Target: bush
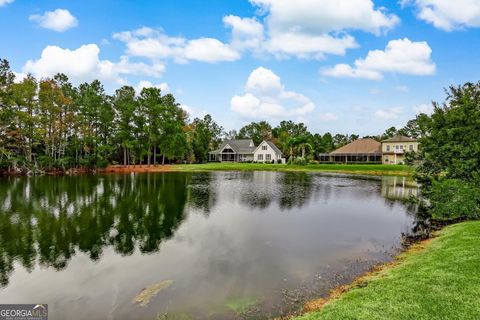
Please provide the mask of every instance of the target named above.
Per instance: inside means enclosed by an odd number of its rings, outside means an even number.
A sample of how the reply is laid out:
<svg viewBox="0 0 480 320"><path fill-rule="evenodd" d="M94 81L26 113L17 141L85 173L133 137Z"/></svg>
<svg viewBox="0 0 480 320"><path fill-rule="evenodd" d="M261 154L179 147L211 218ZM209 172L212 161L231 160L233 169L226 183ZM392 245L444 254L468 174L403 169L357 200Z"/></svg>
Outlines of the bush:
<svg viewBox="0 0 480 320"><path fill-rule="evenodd" d="M319 164L319 161L315 160L310 160L309 163L310 164L316 165Z"/></svg>
<svg viewBox="0 0 480 320"><path fill-rule="evenodd" d="M277 164L282 164L282 160L281 159L277 159Z"/></svg>
<svg viewBox="0 0 480 320"><path fill-rule="evenodd" d="M480 186L455 179L441 179L443 180L433 182L427 193L430 204L431 214L433 218L441 220L466 219L476 219L480 218Z"/></svg>
<svg viewBox="0 0 480 320"><path fill-rule="evenodd" d="M293 164L298 165L302 165L302 166L307 164L307 161L304 159L306 158L298 157L293 160Z"/></svg>

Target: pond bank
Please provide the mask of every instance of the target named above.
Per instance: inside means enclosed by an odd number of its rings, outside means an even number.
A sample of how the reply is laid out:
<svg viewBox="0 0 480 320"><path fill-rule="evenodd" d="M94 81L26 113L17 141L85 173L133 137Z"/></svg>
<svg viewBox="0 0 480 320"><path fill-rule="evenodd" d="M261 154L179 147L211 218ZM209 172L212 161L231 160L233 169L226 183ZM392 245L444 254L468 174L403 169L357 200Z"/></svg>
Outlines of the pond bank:
<svg viewBox="0 0 480 320"><path fill-rule="evenodd" d="M108 167L101 172L110 173L149 172L191 172L214 171L271 171L294 172L320 172L343 173L369 175L386 175L409 176L413 175L414 168L403 165L384 165L380 164L368 165L329 164L311 164L303 166L298 165L251 163L208 163L204 164L189 164L148 166L148 165L125 166L117 165Z"/></svg>
<svg viewBox="0 0 480 320"><path fill-rule="evenodd" d="M295 319L300 320L333 319L471 319L478 318L480 314L480 281L478 277L480 262L478 248L480 248L480 221L469 221L448 226L435 233L434 237L413 245L392 262L384 265L359 278L350 285L340 287L333 291L329 297L308 302L305 306L306 314Z"/></svg>

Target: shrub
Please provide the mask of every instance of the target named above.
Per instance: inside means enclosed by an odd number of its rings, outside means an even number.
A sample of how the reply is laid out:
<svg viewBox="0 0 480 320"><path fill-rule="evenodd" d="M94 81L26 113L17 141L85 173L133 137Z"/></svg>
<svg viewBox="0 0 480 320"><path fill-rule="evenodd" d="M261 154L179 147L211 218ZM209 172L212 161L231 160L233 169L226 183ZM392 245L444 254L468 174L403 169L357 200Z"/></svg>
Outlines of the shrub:
<svg viewBox="0 0 480 320"><path fill-rule="evenodd" d="M427 192L427 196L430 202L431 214L433 218L441 220L464 219L476 219L480 218L480 187L474 183L470 183L456 179L443 179L439 181L434 181Z"/></svg>
<svg viewBox="0 0 480 320"><path fill-rule="evenodd" d="M315 160L311 160L310 159L309 164L314 164L315 165L319 164L319 161Z"/></svg>
<svg viewBox="0 0 480 320"><path fill-rule="evenodd" d="M304 159L306 158L298 157L294 159L293 164L298 165L306 165L307 163L308 162Z"/></svg>

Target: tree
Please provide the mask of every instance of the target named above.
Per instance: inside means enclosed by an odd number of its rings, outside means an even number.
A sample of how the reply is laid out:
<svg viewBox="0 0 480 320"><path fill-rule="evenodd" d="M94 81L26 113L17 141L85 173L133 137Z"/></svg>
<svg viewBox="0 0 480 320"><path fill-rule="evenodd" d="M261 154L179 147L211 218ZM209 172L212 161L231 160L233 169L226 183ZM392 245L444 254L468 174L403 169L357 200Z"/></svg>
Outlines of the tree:
<svg viewBox="0 0 480 320"><path fill-rule="evenodd" d="M211 116L207 114L203 119L195 118L192 124L192 138L191 144L193 151L194 157L197 162L204 162L208 160L208 152L217 148L221 140L221 136L223 132L223 128L214 121Z"/></svg>
<svg viewBox="0 0 480 320"><path fill-rule="evenodd" d="M116 112L116 125L118 129L117 134L117 139L123 151L123 164L128 166L130 157L130 151L133 147L133 139L134 127L133 118L138 105L135 95L135 88L128 86L124 86L121 88L116 90L113 100L113 105Z"/></svg>
<svg viewBox="0 0 480 320"><path fill-rule="evenodd" d="M272 127L268 122L264 121L259 122L253 122L241 128L238 133L237 139L252 139L256 146L265 140L272 140Z"/></svg>
<svg viewBox="0 0 480 320"><path fill-rule="evenodd" d="M476 84L468 83L457 87L451 86L447 92L447 100L442 104L434 103L434 112L429 119L422 119L421 125L427 133L419 139L423 163L420 168L421 172L430 176L442 173L448 178L471 181L480 174L480 82Z"/></svg>

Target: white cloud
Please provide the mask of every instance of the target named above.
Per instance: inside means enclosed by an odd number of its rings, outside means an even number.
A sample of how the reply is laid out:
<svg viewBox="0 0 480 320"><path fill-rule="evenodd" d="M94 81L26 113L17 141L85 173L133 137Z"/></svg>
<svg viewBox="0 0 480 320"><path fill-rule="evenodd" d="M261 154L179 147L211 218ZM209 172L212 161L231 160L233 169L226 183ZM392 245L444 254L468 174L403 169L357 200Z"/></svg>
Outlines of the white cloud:
<svg viewBox="0 0 480 320"><path fill-rule="evenodd" d="M392 107L394 108L384 109L380 109L378 110L374 113L375 117L382 119L395 119L399 117L403 112L403 108L399 107Z"/></svg>
<svg viewBox="0 0 480 320"><path fill-rule="evenodd" d="M143 80L142 80L135 86L135 90L139 95L143 88L156 88L160 89L163 94L170 91L169 85L165 82L160 83L158 84L154 84L149 81Z"/></svg>
<svg viewBox="0 0 480 320"><path fill-rule="evenodd" d="M33 21L38 23L41 27L59 32L63 32L78 25L78 21L68 10L64 9L57 9L53 11L48 11L41 15L36 14L29 17L29 20Z"/></svg>
<svg viewBox="0 0 480 320"><path fill-rule="evenodd" d="M415 106L414 105L413 110L417 115L420 114L425 114L429 115L433 113L434 109L433 105L429 104L421 104L417 106Z"/></svg>
<svg viewBox="0 0 480 320"><path fill-rule="evenodd" d="M231 46L239 50L251 49L252 50L259 50L261 47L264 40L264 28L262 24L255 18L242 18L237 16L229 15L223 18L224 25L232 30Z"/></svg>
<svg viewBox="0 0 480 320"><path fill-rule="evenodd" d="M387 14L383 8L376 8L371 0L304 0L300 1L282 0L250 0L250 2L260 8L262 13L266 15L265 19L269 38L264 44L265 50L280 58L292 56L310 59L321 59L326 54L344 55L347 49L355 48L358 46L354 38L345 32L352 30L360 30L373 33L377 35L394 27L399 21L398 16Z"/></svg>
<svg viewBox="0 0 480 320"><path fill-rule="evenodd" d="M281 81L280 77L267 68L260 67L252 71L245 86L245 93L242 95L235 95L231 100L231 109L244 118L263 118L261 119L292 117L302 117L312 112L316 106L306 97L301 94L291 91L286 91Z"/></svg>
<svg viewBox="0 0 480 320"><path fill-rule="evenodd" d="M433 25L437 28L449 31L470 27L480 27L480 1L476 0L405 0L401 1L403 5L415 5L417 12L417 17Z"/></svg>
<svg viewBox="0 0 480 320"><path fill-rule="evenodd" d="M184 63L190 60L212 63L224 61L232 61L240 59L240 54L234 49L228 45L216 39L210 38L203 38L188 40L182 37L171 37L160 31L145 27L138 29L131 31L126 31L114 34L113 38L121 41L125 43L127 47L127 54L132 56L164 60L171 59L178 63Z"/></svg>
<svg viewBox="0 0 480 320"><path fill-rule="evenodd" d="M47 46L42 52L41 57L37 60L29 60L24 66L22 71L25 73L30 73L39 78L46 77L51 77L58 73L64 73L69 76L73 82L91 81L97 79L118 84L125 84L126 80L122 77L125 75L140 75L158 77L164 72L164 65L159 63L150 65L143 63L133 63L129 61L128 57L121 57L120 61L115 63L108 60L100 60L99 56L100 50L96 44L86 44L74 50L64 49L57 46Z"/></svg>
<svg viewBox="0 0 480 320"><path fill-rule="evenodd" d="M6 6L6 5L14 2L14 0L0 0L0 7Z"/></svg>
<svg viewBox="0 0 480 320"><path fill-rule="evenodd" d="M298 1L284 0L250 0L251 3L261 8L264 12L268 12L267 20L270 30L275 33L280 32L288 32L297 31L303 33L317 34L343 30L361 30L377 34L381 33L382 31L391 29L399 23L399 18L391 14L387 14L383 8L376 9L372 0L302 0Z"/></svg>
<svg viewBox="0 0 480 320"><path fill-rule="evenodd" d="M356 60L353 67L346 64L338 64L330 68L321 70L321 74L326 76L339 77L361 78L375 80L382 79L385 73L396 73L414 75L430 75L434 74L436 68L435 64L431 61L431 55L432 51L427 42L413 42L406 38L402 39L388 41L385 50L373 50L369 52L366 58Z"/></svg>
<svg viewBox="0 0 480 320"><path fill-rule="evenodd" d="M211 63L223 61L234 61L239 59L240 57L239 53L230 47L230 46L223 43L216 39L210 38L203 38L194 40L189 40L185 48L185 59Z"/></svg>
<svg viewBox="0 0 480 320"><path fill-rule="evenodd" d="M338 120L338 116L335 114L328 112L327 113L323 113L319 115L319 120L323 122L327 122L334 121Z"/></svg>

